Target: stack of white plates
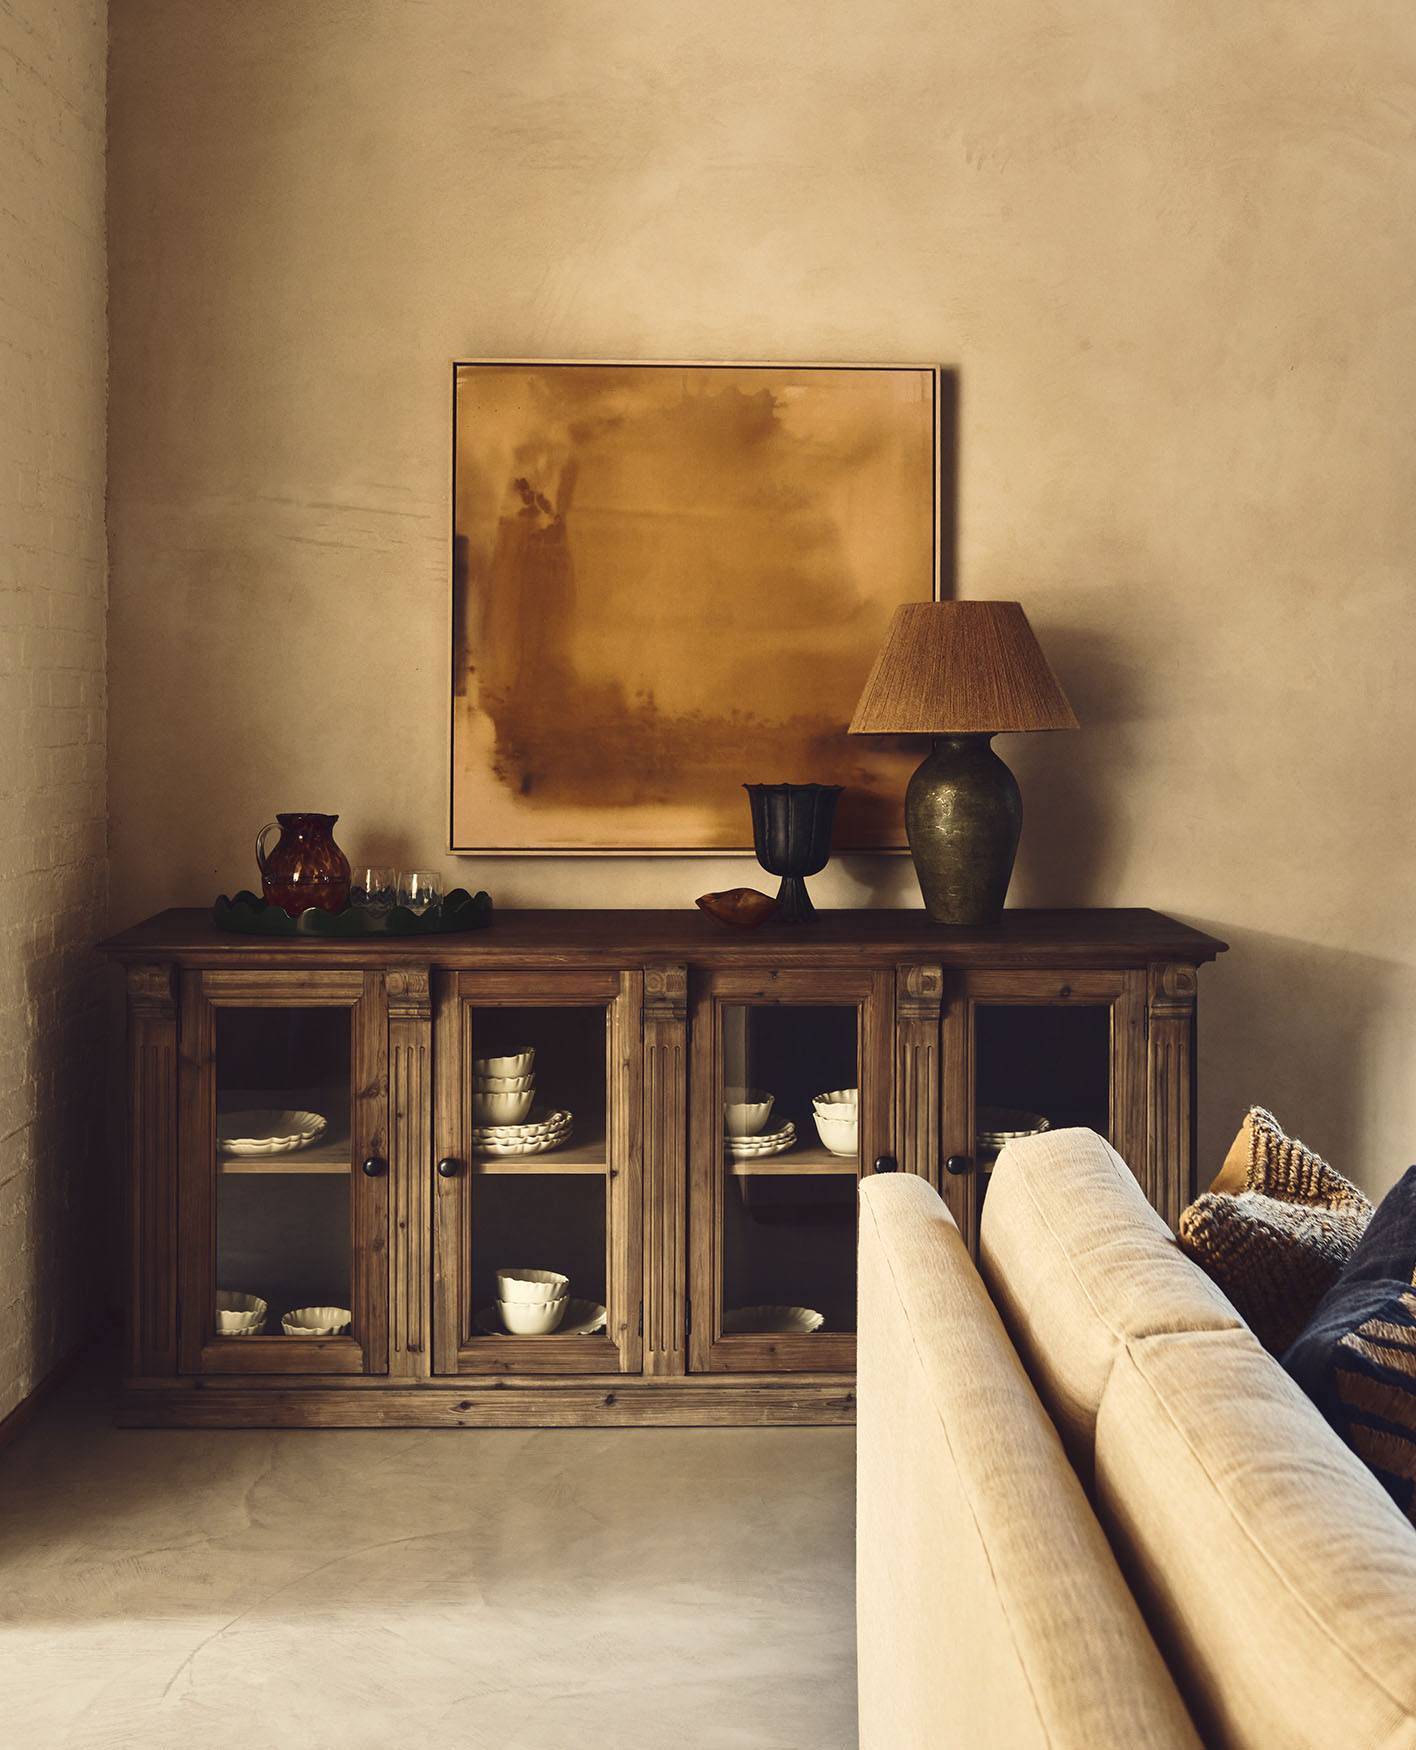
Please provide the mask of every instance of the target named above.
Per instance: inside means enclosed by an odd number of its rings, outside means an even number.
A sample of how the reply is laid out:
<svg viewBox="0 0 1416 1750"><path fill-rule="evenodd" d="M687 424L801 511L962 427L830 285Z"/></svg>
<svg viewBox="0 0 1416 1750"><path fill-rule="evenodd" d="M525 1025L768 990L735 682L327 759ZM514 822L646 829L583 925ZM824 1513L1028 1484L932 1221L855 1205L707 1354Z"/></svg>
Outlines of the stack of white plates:
<svg viewBox="0 0 1416 1750"><path fill-rule="evenodd" d="M995 1155L1010 1141L1041 1133L1050 1128L1050 1121L1046 1116L1019 1110L982 1106L975 1112L975 1147L977 1153Z"/></svg>
<svg viewBox="0 0 1416 1750"><path fill-rule="evenodd" d="M257 1109L218 1113L216 1127L218 1144L222 1153L230 1157L253 1158L295 1151L309 1146L325 1133L329 1120L313 1111L283 1109Z"/></svg>
<svg viewBox="0 0 1416 1750"><path fill-rule="evenodd" d="M494 1124L474 1127L472 1137L474 1151L482 1154L506 1156L515 1155L535 1155L558 1147L570 1139L572 1132L572 1113L564 1108L547 1113L537 1121L518 1124Z"/></svg>
<svg viewBox="0 0 1416 1750"><path fill-rule="evenodd" d="M798 1138L794 1123L789 1120L784 1125L773 1131L744 1136L727 1136L726 1143L732 1158L742 1160L777 1155L793 1147Z"/></svg>

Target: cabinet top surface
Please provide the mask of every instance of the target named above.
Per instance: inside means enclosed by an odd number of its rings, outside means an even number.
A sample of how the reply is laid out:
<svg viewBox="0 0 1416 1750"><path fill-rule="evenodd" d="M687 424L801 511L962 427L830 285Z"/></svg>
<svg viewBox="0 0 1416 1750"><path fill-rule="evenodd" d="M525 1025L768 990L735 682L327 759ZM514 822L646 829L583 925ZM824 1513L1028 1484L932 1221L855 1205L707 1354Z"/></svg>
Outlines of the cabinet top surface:
<svg viewBox="0 0 1416 1750"><path fill-rule="evenodd" d="M821 909L806 926L768 925L752 932L727 927L695 910L513 910L497 912L489 929L462 934L365 938L353 942L237 934L217 929L206 909L169 909L101 943L102 949L122 959L172 959L206 964L236 961L269 965L303 962L331 965L432 964L467 966L533 962L548 964L661 962L798 964L916 960L954 966L1138 965L1153 961L1206 962L1225 950L1225 942L1149 909L1009 910L997 926L974 928L934 924L921 909Z"/></svg>

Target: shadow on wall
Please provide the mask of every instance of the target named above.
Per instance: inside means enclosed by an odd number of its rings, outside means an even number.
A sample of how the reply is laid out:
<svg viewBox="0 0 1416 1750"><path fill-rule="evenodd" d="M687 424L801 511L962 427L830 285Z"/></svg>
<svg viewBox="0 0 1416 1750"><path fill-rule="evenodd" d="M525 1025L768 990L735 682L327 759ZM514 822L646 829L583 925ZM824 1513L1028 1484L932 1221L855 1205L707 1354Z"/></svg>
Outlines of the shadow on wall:
<svg viewBox="0 0 1416 1750"><path fill-rule="evenodd" d="M1185 920L1230 942L1230 952L1200 974L1200 1080L1199 1181L1202 1188L1217 1171L1245 1112L1252 1103L1270 1108L1283 1125L1375 1197L1389 1188L1416 1156L1416 1138L1390 1110L1392 1090L1409 1086L1409 1043L1416 1031L1416 967L1187 915ZM1384 1135L1375 1121L1385 1107L1389 1121Z"/></svg>
<svg viewBox="0 0 1416 1750"><path fill-rule="evenodd" d="M112 1232L120 1181L103 1142L108 1100L107 1063L106 971L88 945L59 945L39 939L23 949L26 1028L24 1084L32 1090L32 1114L19 1143L23 1238L0 1301L14 1346L3 1357L1 1417L83 1345L107 1310L115 1261L102 1251L100 1236Z"/></svg>

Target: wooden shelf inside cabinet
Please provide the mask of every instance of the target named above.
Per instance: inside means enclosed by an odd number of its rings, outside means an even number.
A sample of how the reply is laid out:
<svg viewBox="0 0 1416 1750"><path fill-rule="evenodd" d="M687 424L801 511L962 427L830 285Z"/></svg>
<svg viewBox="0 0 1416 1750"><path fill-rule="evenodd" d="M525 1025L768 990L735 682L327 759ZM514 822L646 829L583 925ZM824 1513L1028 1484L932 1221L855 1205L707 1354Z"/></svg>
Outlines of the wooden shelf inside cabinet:
<svg viewBox="0 0 1416 1750"><path fill-rule="evenodd" d="M735 1177L776 1176L858 1176L859 1167L858 1158L836 1155L822 1148L789 1150L781 1154L762 1158L731 1159L728 1164L730 1174Z"/></svg>

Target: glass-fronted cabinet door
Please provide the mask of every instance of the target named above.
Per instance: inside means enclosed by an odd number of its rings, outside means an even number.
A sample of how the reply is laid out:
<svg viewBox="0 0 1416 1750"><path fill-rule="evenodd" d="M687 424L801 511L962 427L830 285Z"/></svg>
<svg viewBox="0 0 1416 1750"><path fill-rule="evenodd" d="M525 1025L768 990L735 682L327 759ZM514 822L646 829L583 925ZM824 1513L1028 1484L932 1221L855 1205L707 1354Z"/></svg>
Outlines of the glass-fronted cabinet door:
<svg viewBox="0 0 1416 1750"><path fill-rule="evenodd" d="M382 974L313 968L302 971L212 970L183 973L179 1027L179 1338L183 1371L215 1373L383 1373L388 1364L387 1012Z"/></svg>
<svg viewBox="0 0 1416 1750"><path fill-rule="evenodd" d="M692 997L692 1033L689 1364L692 1371L848 1371L854 1367L857 1193L858 1179L892 1150L893 976L884 972L826 969L764 973L726 970L704 974Z"/></svg>
<svg viewBox="0 0 1416 1750"><path fill-rule="evenodd" d="M1106 1137L1134 1169L1143 1163L1145 1144L1145 972L1132 970L1060 972L1019 970L958 973L946 983L943 1023L942 1193L963 1233L976 1246L979 1220L993 1167L1007 1140L1043 1130L1085 1125Z"/></svg>
<svg viewBox="0 0 1416 1750"><path fill-rule="evenodd" d="M437 1110L435 1195L434 1370L441 1374L607 1374L639 1371L642 1357L640 1131L642 971L450 972L437 976L434 997Z"/></svg>

